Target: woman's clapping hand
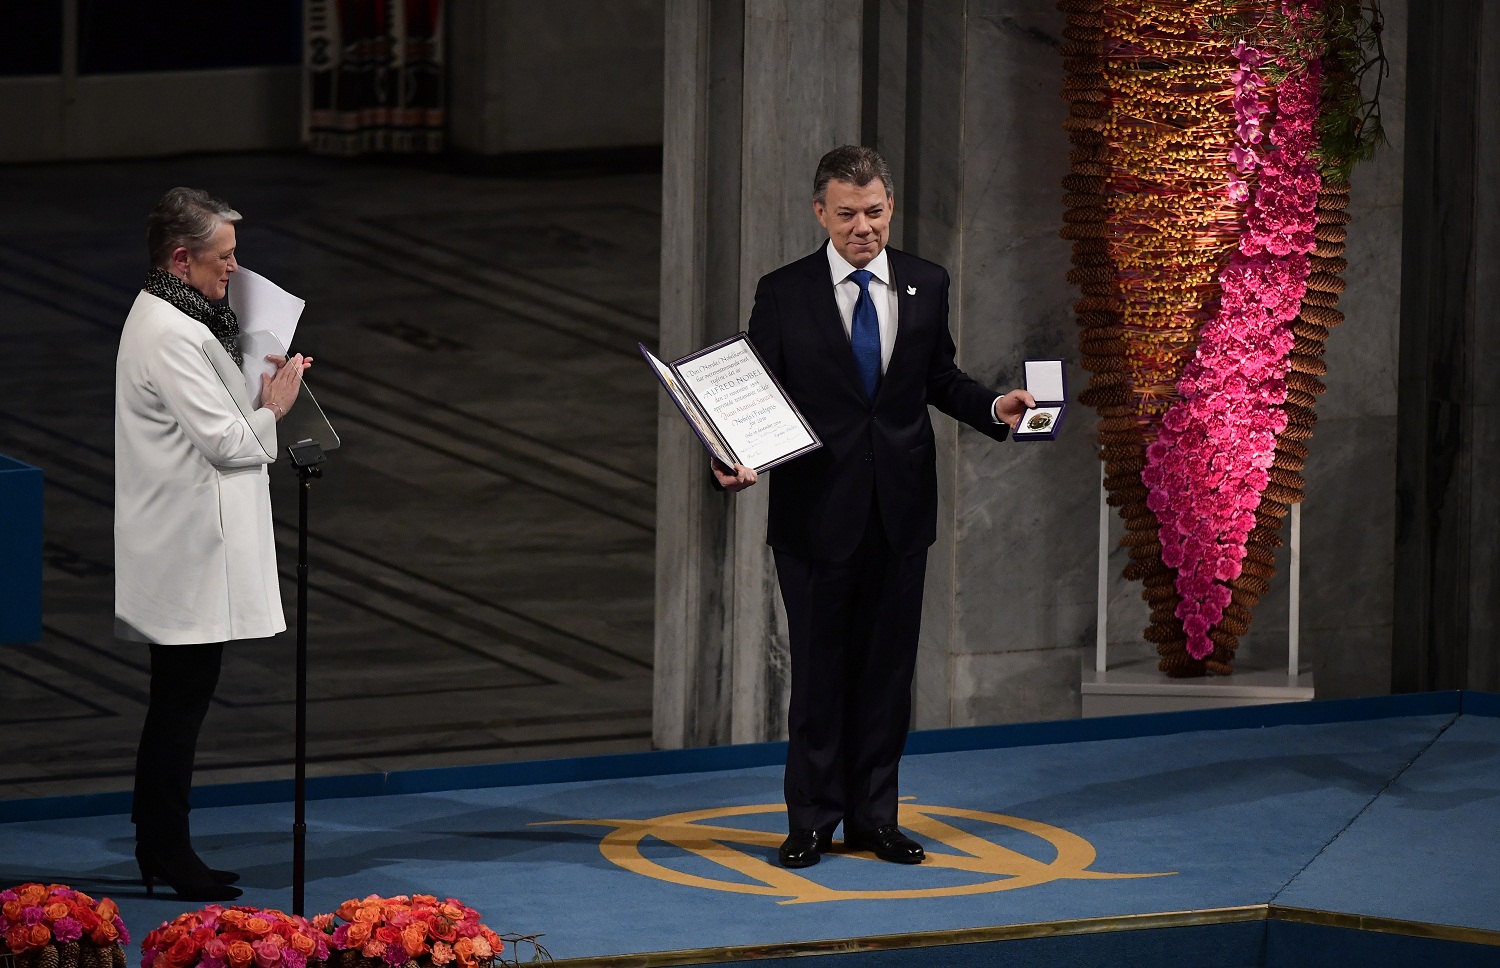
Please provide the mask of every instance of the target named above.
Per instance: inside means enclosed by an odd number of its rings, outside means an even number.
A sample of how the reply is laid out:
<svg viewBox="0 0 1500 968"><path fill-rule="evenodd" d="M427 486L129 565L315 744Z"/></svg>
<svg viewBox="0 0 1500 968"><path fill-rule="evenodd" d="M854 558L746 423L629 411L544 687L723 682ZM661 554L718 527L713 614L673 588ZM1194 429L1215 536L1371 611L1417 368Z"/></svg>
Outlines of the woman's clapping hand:
<svg viewBox="0 0 1500 968"><path fill-rule="evenodd" d="M277 366L276 375L262 374L261 404L272 410L278 422L285 416L295 402L300 391L303 372L313 363L313 357L297 354L290 358L278 355L269 355L265 358Z"/></svg>

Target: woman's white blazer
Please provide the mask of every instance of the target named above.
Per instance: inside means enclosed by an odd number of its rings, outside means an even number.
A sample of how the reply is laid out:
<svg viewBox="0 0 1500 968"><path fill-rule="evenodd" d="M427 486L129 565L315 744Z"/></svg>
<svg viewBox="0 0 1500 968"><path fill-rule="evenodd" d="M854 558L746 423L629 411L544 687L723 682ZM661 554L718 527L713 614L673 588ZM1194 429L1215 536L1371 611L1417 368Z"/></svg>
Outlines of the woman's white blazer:
<svg viewBox="0 0 1500 968"><path fill-rule="evenodd" d="M157 296L141 292L124 323L117 359L115 422L115 604L117 635L162 644L208 643L269 636L286 629L277 575L267 467L276 455L276 421L270 410L253 408L234 363L205 327Z"/></svg>

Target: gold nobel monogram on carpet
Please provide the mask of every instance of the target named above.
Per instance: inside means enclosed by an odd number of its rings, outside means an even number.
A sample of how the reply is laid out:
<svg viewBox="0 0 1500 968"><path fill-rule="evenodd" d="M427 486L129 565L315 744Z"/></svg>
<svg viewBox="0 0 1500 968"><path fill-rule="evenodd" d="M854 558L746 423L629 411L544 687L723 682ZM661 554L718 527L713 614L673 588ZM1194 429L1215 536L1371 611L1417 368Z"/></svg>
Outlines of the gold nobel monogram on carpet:
<svg viewBox="0 0 1500 968"><path fill-rule="evenodd" d="M710 890L784 898L782 904L853 900L917 899L962 896L1026 888L1061 880L1112 880L1167 876L1177 872L1113 873L1090 870L1098 854L1091 842L1067 830L1033 820L983 811L905 802L900 805L899 823L932 846L940 845L947 850L930 850L921 868L907 868L913 881L924 880L927 886L896 889L848 890L831 887L811 878L830 874L827 866L794 872L764 859L783 839L779 833L734 825L733 818L785 813L784 805L777 803L686 811L643 820L615 819L583 819L545 823L610 827L599 845L604 857L621 868L662 881ZM717 879L677 870L647 858L641 847L650 838L739 874L744 880ZM976 829L1005 828L1031 836L1038 856L1011 848L948 821L963 820ZM873 860L873 854L861 851L835 852L827 856L838 859Z"/></svg>

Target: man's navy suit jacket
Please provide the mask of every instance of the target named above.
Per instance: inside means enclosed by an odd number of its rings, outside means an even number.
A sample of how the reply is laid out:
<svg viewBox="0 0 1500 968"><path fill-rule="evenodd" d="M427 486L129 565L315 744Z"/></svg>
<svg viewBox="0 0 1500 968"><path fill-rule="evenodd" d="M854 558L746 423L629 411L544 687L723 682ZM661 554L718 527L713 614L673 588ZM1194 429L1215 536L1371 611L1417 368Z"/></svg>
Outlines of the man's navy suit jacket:
<svg viewBox="0 0 1500 968"><path fill-rule="evenodd" d="M826 252L822 250L767 274L759 282L748 330L752 342L822 441L823 447L771 470L768 542L773 548L813 560L842 562L856 550L876 499L890 548L900 556L930 547L936 536L936 460L928 404L997 440L1005 440L1008 427L994 421L992 407L997 394L958 369L948 321L949 274L940 266L892 248L886 248L898 305L897 335L890 359L873 401L866 398L838 308Z"/></svg>

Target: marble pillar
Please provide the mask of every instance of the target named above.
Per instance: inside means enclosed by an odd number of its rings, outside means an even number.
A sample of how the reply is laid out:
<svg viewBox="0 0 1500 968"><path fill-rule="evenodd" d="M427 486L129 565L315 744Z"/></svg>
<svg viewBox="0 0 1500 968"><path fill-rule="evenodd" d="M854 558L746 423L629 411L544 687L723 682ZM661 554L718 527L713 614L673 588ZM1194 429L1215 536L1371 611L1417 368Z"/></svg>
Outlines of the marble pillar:
<svg viewBox="0 0 1500 968"><path fill-rule="evenodd" d="M703 0L673 0L666 11L662 238L660 355L670 360L733 332L739 310L738 208L744 5ZM730 499L707 489L702 447L664 395L659 399L654 712L654 742L659 748L707 745L729 742L729 675L724 624L728 610L724 595L731 521Z"/></svg>
<svg viewBox="0 0 1500 968"><path fill-rule="evenodd" d="M811 181L818 158L834 146L860 140L863 3L857 0L810 4L789 0L673 0L667 4L661 354L671 359L740 330L747 322L758 277L815 249L823 235L811 211ZM784 736L789 669L784 617L765 534L767 488L757 487L731 497L711 490L706 454L669 403L662 400L659 424L655 743L664 747L772 739Z"/></svg>
<svg viewBox="0 0 1500 968"><path fill-rule="evenodd" d="M1307 481L1303 518L1302 635L1304 660L1311 665L1319 699L1389 693L1393 628L1396 517L1395 496L1397 384L1402 287L1401 254L1405 168L1407 3L1382 3L1386 24L1382 37L1390 69L1380 88L1381 112L1389 143L1352 172L1345 294L1338 305L1346 320L1327 341L1328 390L1317 403L1318 420L1304 476ZM1263 646L1273 653L1285 650L1285 606L1279 612L1257 618L1252 634L1271 637Z"/></svg>
<svg viewBox="0 0 1500 968"><path fill-rule="evenodd" d="M919 134L921 199L915 249L949 267L954 279L952 327L964 370L1001 391L1020 385L1025 358L1076 358L1068 245L1058 237L1068 145L1061 123L1067 109L1060 97L1062 16L1050 0L972 0L923 5ZM1079 669L1093 639L1098 472L1092 449L1092 413L1075 405L1059 440L1049 443L997 443L944 419L940 431L942 513L929 581L917 691L917 726L934 727L1077 716ZM1084 377L1075 367L1068 373L1075 390Z"/></svg>
<svg viewBox="0 0 1500 968"><path fill-rule="evenodd" d="M1495 490L1500 434L1496 405L1500 398L1493 367L1500 359L1500 282L1496 151L1500 141L1500 11L1480 0L1458 0L1425 8L1411 24L1408 171L1402 305L1395 595L1396 649L1393 678L1396 690L1500 688L1500 566L1500 504Z"/></svg>
<svg viewBox="0 0 1500 968"><path fill-rule="evenodd" d="M1500 295L1500 35L1500 10L1492 3L1485 10L1480 36L1475 167L1475 289L1472 356L1474 379L1471 405L1473 498L1470 511L1471 551L1468 565L1469 601L1469 639L1466 686L1473 689L1500 691L1500 487L1500 389Z"/></svg>

